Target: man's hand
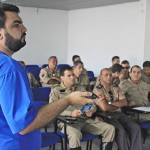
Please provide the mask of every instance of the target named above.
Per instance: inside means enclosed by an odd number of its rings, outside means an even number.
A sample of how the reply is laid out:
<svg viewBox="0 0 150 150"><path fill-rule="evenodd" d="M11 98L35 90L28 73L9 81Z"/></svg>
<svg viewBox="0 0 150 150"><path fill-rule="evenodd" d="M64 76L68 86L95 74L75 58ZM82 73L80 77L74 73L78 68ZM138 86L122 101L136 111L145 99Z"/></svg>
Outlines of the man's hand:
<svg viewBox="0 0 150 150"><path fill-rule="evenodd" d="M85 105L89 103L95 103L95 100L86 98L86 96L90 96L93 94L90 92L81 92L78 91L74 92L65 97L64 96L64 100L67 100L70 106L71 105Z"/></svg>
<svg viewBox="0 0 150 150"><path fill-rule="evenodd" d="M73 110L71 114L72 117L80 117L81 115L81 110Z"/></svg>

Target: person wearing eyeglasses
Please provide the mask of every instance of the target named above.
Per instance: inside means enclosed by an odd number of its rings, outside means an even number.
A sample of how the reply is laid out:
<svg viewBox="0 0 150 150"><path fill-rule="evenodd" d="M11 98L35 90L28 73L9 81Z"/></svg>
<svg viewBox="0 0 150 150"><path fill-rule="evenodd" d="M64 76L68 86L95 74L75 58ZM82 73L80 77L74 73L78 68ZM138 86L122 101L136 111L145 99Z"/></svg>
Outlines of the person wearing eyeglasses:
<svg viewBox="0 0 150 150"><path fill-rule="evenodd" d="M124 59L121 63L121 64L123 68L122 74L124 75L124 79L128 79L129 77L129 72L130 66L129 61L125 60Z"/></svg>
<svg viewBox="0 0 150 150"><path fill-rule="evenodd" d="M107 119L108 123L112 124L115 128L115 139L119 150L140 150L144 149L142 147L141 130L139 125L130 118L120 111L123 106L127 106L127 102L125 96L122 91L118 86L113 86L112 81L112 74L110 69L109 68L105 68L101 70L99 78L99 84L94 88L93 93L97 95L99 98L99 100L95 102L98 107L100 112L106 112L111 116L110 119ZM129 143L128 141L129 138Z"/></svg>

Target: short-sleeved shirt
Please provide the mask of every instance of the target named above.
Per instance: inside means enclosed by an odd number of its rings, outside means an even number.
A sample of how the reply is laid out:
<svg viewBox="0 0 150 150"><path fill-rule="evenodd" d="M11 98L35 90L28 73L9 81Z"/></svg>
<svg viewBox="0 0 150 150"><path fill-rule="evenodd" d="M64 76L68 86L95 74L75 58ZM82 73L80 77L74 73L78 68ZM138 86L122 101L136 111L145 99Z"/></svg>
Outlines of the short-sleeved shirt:
<svg viewBox="0 0 150 150"><path fill-rule="evenodd" d="M90 83L88 77L82 74L78 77L80 78L76 78L75 76L75 82L74 86L76 91L90 91L91 90L90 87Z"/></svg>
<svg viewBox="0 0 150 150"><path fill-rule="evenodd" d="M28 133L24 135L20 135L19 132L28 126L35 118L38 112L38 110L33 101L32 94L30 88L30 86L27 75L24 68L21 66L19 62L8 56L2 53L0 53L0 149L3 150L40 150L41 140L41 135L39 130L33 131Z"/></svg>
<svg viewBox="0 0 150 150"><path fill-rule="evenodd" d="M61 84L56 86L56 87L53 88L50 95L50 99L49 102L53 102L59 99L61 99L73 92L75 91L75 89L73 86L72 89L68 89L63 83L62 81ZM71 112L76 109L81 110L83 106L68 106L68 108L64 110L61 114L61 115L66 116L71 116ZM96 109L95 104L91 109L93 112L97 110Z"/></svg>
<svg viewBox="0 0 150 150"><path fill-rule="evenodd" d="M147 83L141 80L138 84L136 84L129 79L127 80L123 83L119 85L122 90L125 94L126 98L128 102L134 101L135 103L135 105L140 105L144 106L149 105L148 94L148 93L150 90L150 85Z"/></svg>
<svg viewBox="0 0 150 150"><path fill-rule="evenodd" d="M143 72L142 75L142 76L141 80L147 82L149 85L150 83L150 76L146 76Z"/></svg>
<svg viewBox="0 0 150 150"><path fill-rule="evenodd" d="M60 84L60 81L53 79L51 78L55 77L59 77L58 78L60 77L60 73L59 70L55 69L57 70L54 71L49 68L48 69L48 65L47 67L41 69L39 77L40 77L40 81L43 87L52 87L56 85L56 84ZM52 83L51 84L47 83L51 80Z"/></svg>
<svg viewBox="0 0 150 150"><path fill-rule="evenodd" d="M112 85L111 90L112 96L109 92L110 90L108 86L104 85L100 85L100 84L96 86L95 86L93 90L93 94L94 93L97 95L103 97L101 98L107 100L107 102L113 101L124 100L125 98L125 96L120 88L116 86L114 88ZM118 111L120 111L120 109L115 110Z"/></svg>

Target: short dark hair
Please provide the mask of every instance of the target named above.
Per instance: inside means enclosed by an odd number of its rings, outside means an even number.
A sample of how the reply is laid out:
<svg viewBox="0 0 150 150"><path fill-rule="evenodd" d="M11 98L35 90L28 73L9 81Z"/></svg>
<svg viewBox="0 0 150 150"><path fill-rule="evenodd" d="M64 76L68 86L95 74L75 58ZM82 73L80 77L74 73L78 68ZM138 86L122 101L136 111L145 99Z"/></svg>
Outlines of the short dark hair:
<svg viewBox="0 0 150 150"><path fill-rule="evenodd" d="M82 64L83 66L83 62L81 61L75 61L73 65L73 67L79 66L78 65L78 64Z"/></svg>
<svg viewBox="0 0 150 150"><path fill-rule="evenodd" d="M120 64L114 64L111 68L112 73L121 72L123 68Z"/></svg>
<svg viewBox="0 0 150 150"><path fill-rule="evenodd" d="M136 65L135 65L131 67L130 72L131 73L134 67L135 68L139 68L141 71L142 73L142 70L140 66Z"/></svg>
<svg viewBox="0 0 150 150"><path fill-rule="evenodd" d="M120 63L123 64L129 64L129 61L125 60L124 60Z"/></svg>
<svg viewBox="0 0 150 150"><path fill-rule="evenodd" d="M18 7L14 5L6 3L2 3L1 1L0 6L0 28L4 28L5 27L6 17L5 13L6 11L19 13L20 11Z"/></svg>
<svg viewBox="0 0 150 150"><path fill-rule="evenodd" d="M146 61L143 63L143 67L150 67L150 61Z"/></svg>
<svg viewBox="0 0 150 150"><path fill-rule="evenodd" d="M116 59L120 59L120 57L118 56L114 56L113 58L112 56L112 61L114 61Z"/></svg>
<svg viewBox="0 0 150 150"><path fill-rule="evenodd" d="M77 55L73 55L72 58L73 63L75 59L81 56Z"/></svg>
<svg viewBox="0 0 150 150"><path fill-rule="evenodd" d="M60 71L60 76L64 76L64 73L66 70L71 71L73 70L73 68L69 66L65 66L61 68Z"/></svg>
<svg viewBox="0 0 150 150"><path fill-rule="evenodd" d="M50 56L48 59L49 62L51 59L56 59L57 61L57 57L55 56Z"/></svg>

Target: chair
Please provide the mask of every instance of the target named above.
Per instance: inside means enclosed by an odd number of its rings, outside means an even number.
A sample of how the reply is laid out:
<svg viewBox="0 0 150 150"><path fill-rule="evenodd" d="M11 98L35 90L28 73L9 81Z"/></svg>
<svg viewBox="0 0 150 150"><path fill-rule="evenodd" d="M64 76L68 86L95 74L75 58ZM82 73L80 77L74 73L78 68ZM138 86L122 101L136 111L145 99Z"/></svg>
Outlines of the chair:
<svg viewBox="0 0 150 150"><path fill-rule="evenodd" d="M90 83L92 81L96 81L96 78L93 71L87 71L87 75L88 75Z"/></svg>
<svg viewBox="0 0 150 150"><path fill-rule="evenodd" d="M55 132L57 132L57 122L59 121L64 123L64 133L60 132L57 133L60 135L63 139L64 137L65 149L66 150L67 150L67 146L68 140L66 130L66 126L69 124L75 124L80 122L81 120L84 121L84 120L77 118L79 119L71 118L73 117L58 116L55 121L55 130L56 128ZM94 135L90 133L86 132L82 132L82 137L81 142L87 142L86 149L87 150L91 150L92 148L92 141L95 139L101 138L97 135Z"/></svg>
<svg viewBox="0 0 150 150"><path fill-rule="evenodd" d="M34 70L31 69L30 71L36 79L38 81L40 81L40 77L39 76L41 68L36 68L38 69L32 69Z"/></svg>
<svg viewBox="0 0 150 150"><path fill-rule="evenodd" d="M43 68L47 67L49 65L47 64L43 64L42 67Z"/></svg>
<svg viewBox="0 0 150 150"><path fill-rule="evenodd" d="M41 68L37 65L26 65L25 68L27 72L31 72L29 71L34 70Z"/></svg>
<svg viewBox="0 0 150 150"><path fill-rule="evenodd" d="M142 131L143 137L143 143L145 143L146 136L147 132L146 133L147 129L150 129L150 120L146 120L148 121L142 121L139 123Z"/></svg>
<svg viewBox="0 0 150 150"><path fill-rule="evenodd" d="M32 88L32 92L34 101L41 101L45 103L48 103L49 101L49 95L51 91L51 88L47 87L41 87L37 88Z"/></svg>
<svg viewBox="0 0 150 150"><path fill-rule="evenodd" d="M56 134L58 133L50 132L42 132L41 134L42 138L42 143L41 145L42 149L44 147L49 147L53 146L53 150L55 149L55 144L60 143L61 143L61 150L63 150L63 142L62 138L58 135Z"/></svg>
<svg viewBox="0 0 150 150"><path fill-rule="evenodd" d="M67 66L67 67L71 65L65 64L58 64L57 67L57 69L61 69L63 67Z"/></svg>
<svg viewBox="0 0 150 150"><path fill-rule="evenodd" d="M51 88L47 87L40 87L38 88L32 88L33 100L34 98L35 103L37 106L39 108L48 103L49 103L49 95L51 91ZM45 130L47 133L47 127L46 125Z"/></svg>

